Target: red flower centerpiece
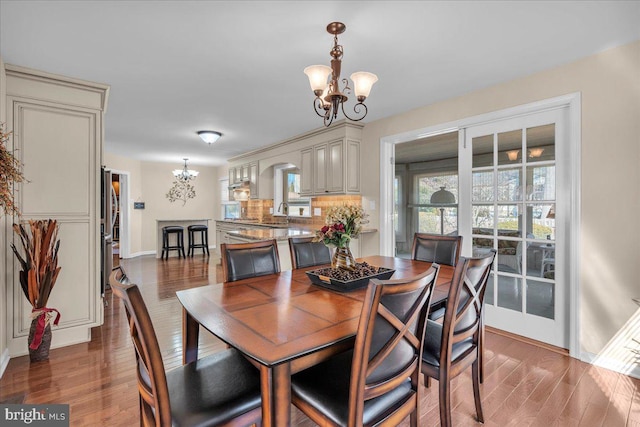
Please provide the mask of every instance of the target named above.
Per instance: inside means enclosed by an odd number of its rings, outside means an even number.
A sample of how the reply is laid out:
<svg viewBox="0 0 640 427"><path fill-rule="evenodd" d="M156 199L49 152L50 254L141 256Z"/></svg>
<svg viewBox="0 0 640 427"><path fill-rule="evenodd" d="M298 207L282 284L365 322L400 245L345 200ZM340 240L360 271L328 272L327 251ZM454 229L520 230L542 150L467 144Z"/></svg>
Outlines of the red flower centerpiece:
<svg viewBox="0 0 640 427"><path fill-rule="evenodd" d="M346 205L332 207L328 210L325 220L325 224L316 234L315 241L322 241L325 245L335 247L335 251L332 259L332 267L350 270L355 269L356 263L349 248L350 239L358 237L362 229L362 225L368 223L367 215L361 206L353 204L344 204Z"/></svg>

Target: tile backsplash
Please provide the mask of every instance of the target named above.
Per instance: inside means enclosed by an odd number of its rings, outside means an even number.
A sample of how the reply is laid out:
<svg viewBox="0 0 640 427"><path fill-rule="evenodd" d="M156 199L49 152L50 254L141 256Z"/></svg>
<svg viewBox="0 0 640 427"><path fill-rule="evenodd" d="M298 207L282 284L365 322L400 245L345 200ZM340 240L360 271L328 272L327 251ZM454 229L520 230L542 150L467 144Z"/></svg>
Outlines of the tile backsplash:
<svg viewBox="0 0 640 427"><path fill-rule="evenodd" d="M303 217L289 217L289 224L295 224L303 227L307 226L310 228L320 228L324 223L326 212L329 207L341 205L347 203L362 204L362 196L358 195L338 195L334 196L324 196L312 198L311 207L313 213L317 207L321 210L321 216ZM274 216L270 213L270 209L277 210L272 199L251 199L247 201L241 201L241 211L245 213L244 217L251 218L255 218L263 222L285 222L284 218L280 216Z"/></svg>

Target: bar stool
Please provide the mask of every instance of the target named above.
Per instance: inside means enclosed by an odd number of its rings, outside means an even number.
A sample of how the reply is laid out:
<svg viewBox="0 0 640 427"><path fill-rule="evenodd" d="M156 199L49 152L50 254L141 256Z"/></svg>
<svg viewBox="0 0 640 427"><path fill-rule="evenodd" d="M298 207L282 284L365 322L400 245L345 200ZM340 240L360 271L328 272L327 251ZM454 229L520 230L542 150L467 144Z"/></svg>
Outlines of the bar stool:
<svg viewBox="0 0 640 427"><path fill-rule="evenodd" d="M208 242L208 227L205 225L189 225L188 228L188 255L193 257L196 248L203 248L203 254L206 252L207 255L209 255ZM195 243L195 233L200 232L200 243Z"/></svg>
<svg viewBox="0 0 640 427"><path fill-rule="evenodd" d="M166 260L169 256L169 251L173 250L177 250L179 255L186 258L184 251L184 242L183 236L184 228L181 226L166 226L162 228L163 236L163 240L162 253L161 258L165 258L165 252L166 254ZM170 244L170 234L176 234L176 244L172 246Z"/></svg>

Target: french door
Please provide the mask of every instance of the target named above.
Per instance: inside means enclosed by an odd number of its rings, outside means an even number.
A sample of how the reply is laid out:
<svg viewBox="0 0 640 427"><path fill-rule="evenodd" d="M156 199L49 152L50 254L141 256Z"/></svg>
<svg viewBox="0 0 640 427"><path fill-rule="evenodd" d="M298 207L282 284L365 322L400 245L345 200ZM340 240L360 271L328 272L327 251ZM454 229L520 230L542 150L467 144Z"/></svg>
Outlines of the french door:
<svg viewBox="0 0 640 427"><path fill-rule="evenodd" d="M477 256L493 249L498 252L485 297L485 324L494 327L568 349L568 273L566 256L568 243L567 224L569 177L563 166L568 164L567 107L550 110L466 128L460 153L460 231L471 244L472 255Z"/></svg>

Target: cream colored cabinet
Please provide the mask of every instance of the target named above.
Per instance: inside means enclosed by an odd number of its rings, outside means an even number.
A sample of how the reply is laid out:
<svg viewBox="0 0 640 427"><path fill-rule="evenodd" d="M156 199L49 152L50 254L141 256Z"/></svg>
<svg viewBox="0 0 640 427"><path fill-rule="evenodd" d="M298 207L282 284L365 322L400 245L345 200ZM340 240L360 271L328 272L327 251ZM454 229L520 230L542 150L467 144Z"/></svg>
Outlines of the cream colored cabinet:
<svg viewBox="0 0 640 427"><path fill-rule="evenodd" d="M241 166L241 181L244 182L249 181L250 178L249 177L250 172L249 171L249 164L246 164Z"/></svg>
<svg viewBox="0 0 640 427"><path fill-rule="evenodd" d="M346 139L341 139L315 145L310 149L301 150L301 194L306 196L336 194L356 194L360 192L360 141Z"/></svg>
<svg viewBox="0 0 640 427"><path fill-rule="evenodd" d="M250 199L259 199L259 171L257 162L253 162L248 165L248 177L250 189Z"/></svg>
<svg viewBox="0 0 640 427"><path fill-rule="evenodd" d="M24 224L30 219L57 219L59 226L59 264L61 271L47 306L56 309L61 313L60 324L54 328L52 346L57 347L90 341L92 328L103 323L103 307L101 295L100 177L103 137L103 118L107 102L108 86L10 65L6 65L7 127L13 134L13 143L24 166L23 171L27 181L16 187L22 214L21 220ZM20 289L18 278L20 267L11 253L7 255L6 296L1 303L6 305L8 347L11 356L26 354L30 322L31 308ZM8 244L17 242L13 232L8 225L5 234Z"/></svg>
<svg viewBox="0 0 640 427"><path fill-rule="evenodd" d="M313 195L313 148L309 148L307 149L301 150L301 164L300 168L301 174L300 181L301 185L300 190L300 194L304 196L308 196Z"/></svg>
<svg viewBox="0 0 640 427"><path fill-rule="evenodd" d="M234 167L230 167L228 171L229 179L229 185L233 184L237 181L235 181L236 177L236 168Z"/></svg>
<svg viewBox="0 0 640 427"><path fill-rule="evenodd" d="M327 184L327 162L329 157L328 154L328 148L327 144L323 144L314 146L313 153L313 189L314 194L321 194L328 193Z"/></svg>

